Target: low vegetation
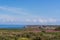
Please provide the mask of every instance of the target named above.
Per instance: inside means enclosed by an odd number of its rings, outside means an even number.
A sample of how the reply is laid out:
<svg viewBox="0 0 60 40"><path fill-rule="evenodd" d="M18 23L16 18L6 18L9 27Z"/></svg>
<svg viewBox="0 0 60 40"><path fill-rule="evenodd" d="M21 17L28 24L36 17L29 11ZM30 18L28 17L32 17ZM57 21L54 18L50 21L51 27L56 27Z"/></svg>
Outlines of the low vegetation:
<svg viewBox="0 0 60 40"><path fill-rule="evenodd" d="M38 28L42 30L39 31L37 27L37 29L35 28L27 28L25 29L20 29L22 30L18 29L20 30L14 29L15 30L11 29L7 30L9 29L0 29L0 40L60 40L60 32L47 32L44 30L40 28ZM54 30L60 29L58 28ZM35 31L36 31L36 32L35 33Z"/></svg>

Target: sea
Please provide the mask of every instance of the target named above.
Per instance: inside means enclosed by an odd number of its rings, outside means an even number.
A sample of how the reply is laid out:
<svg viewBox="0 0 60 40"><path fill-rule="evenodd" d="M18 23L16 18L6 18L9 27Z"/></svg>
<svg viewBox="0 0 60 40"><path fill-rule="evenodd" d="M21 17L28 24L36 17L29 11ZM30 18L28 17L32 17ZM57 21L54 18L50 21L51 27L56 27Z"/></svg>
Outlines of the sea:
<svg viewBox="0 0 60 40"><path fill-rule="evenodd" d="M25 25L0 25L0 29L6 28L9 29L20 29L24 28Z"/></svg>

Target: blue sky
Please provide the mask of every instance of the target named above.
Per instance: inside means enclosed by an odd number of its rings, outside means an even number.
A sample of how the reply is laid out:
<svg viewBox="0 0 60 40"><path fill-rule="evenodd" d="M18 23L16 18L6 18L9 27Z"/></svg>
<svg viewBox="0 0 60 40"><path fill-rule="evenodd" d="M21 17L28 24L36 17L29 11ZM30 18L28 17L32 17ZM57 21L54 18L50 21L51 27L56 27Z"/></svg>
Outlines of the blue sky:
<svg viewBox="0 0 60 40"><path fill-rule="evenodd" d="M42 25L40 24L49 25L54 25L52 24L56 25L54 24L59 25L60 25L60 0L0 0L0 24L14 24L27 25L35 25L33 24L38 25Z"/></svg>

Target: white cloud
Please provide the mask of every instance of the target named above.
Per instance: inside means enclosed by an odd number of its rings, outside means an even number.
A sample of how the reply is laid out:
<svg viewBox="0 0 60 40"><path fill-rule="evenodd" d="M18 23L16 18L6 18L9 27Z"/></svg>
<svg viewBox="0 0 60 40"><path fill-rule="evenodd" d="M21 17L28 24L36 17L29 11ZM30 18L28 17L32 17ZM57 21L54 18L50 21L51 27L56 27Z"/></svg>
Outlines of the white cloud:
<svg viewBox="0 0 60 40"><path fill-rule="evenodd" d="M31 22L31 19L26 19L25 21L27 22Z"/></svg>
<svg viewBox="0 0 60 40"><path fill-rule="evenodd" d="M35 23L37 22L37 19L35 19L31 20Z"/></svg>
<svg viewBox="0 0 60 40"><path fill-rule="evenodd" d="M20 18L14 16L6 15L0 15L0 24L3 23L17 23L21 22Z"/></svg>
<svg viewBox="0 0 60 40"><path fill-rule="evenodd" d="M26 19L26 22L38 23L36 22L41 23L53 23L59 21L53 18L48 18L50 19L41 18L37 19L33 18L35 19Z"/></svg>
<svg viewBox="0 0 60 40"><path fill-rule="evenodd" d="M36 15L33 15L26 12L24 9L21 9L21 8L13 8L13 7L2 7L0 6L0 10L3 10L3 11L9 11L9 12L12 12L20 15L23 15L23 16L16 16L16 17L15 16L12 16L8 14L8 15L6 14L5 16L4 14L0 14L0 23L20 23L20 22L25 22L25 23L28 22L28 23L37 23L38 22L38 23L42 23L43 25L44 23L54 23L58 21L57 19L54 19L54 18L48 18L48 19L46 19ZM25 16L24 15L25 15ZM27 16L26 15L27 15Z"/></svg>
<svg viewBox="0 0 60 40"><path fill-rule="evenodd" d="M39 19L39 22L44 23L54 23L58 21L57 19L52 18L44 19L46 18L42 19Z"/></svg>
<svg viewBox="0 0 60 40"><path fill-rule="evenodd" d="M43 23L45 23L49 21L46 19L38 19L38 22Z"/></svg>
<svg viewBox="0 0 60 40"><path fill-rule="evenodd" d="M12 16L4 15L0 15L0 22L10 22L15 18L10 17Z"/></svg>
<svg viewBox="0 0 60 40"><path fill-rule="evenodd" d="M50 17L49 22L57 22L57 20L53 18L51 18Z"/></svg>
<svg viewBox="0 0 60 40"><path fill-rule="evenodd" d="M19 23L23 22L28 23L38 23L36 22L44 24L45 23L54 23L58 21L58 20L52 18L48 19L43 19L45 18L41 19L43 18L35 19L36 18L30 19L32 18L28 19L29 18L21 19L21 18L8 15L0 15L0 23L13 23L11 24L15 23Z"/></svg>
<svg viewBox="0 0 60 40"><path fill-rule="evenodd" d="M7 11L18 14L19 15L27 15L28 14L25 9L20 8L8 7L4 7L0 6L0 10Z"/></svg>

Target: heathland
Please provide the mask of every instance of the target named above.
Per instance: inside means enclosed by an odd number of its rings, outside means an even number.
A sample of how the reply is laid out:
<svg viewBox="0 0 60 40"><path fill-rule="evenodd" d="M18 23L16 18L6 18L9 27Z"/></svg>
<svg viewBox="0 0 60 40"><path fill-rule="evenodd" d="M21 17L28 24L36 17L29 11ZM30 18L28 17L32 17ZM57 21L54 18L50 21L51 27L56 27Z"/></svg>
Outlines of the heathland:
<svg viewBox="0 0 60 40"><path fill-rule="evenodd" d="M60 26L56 26L55 24L55 26L51 25L52 26L48 25L44 25L46 26L42 25L43 26L36 25L26 25L26 27L25 25L23 29L5 29L7 28L3 29L5 28L0 29L0 40L60 40Z"/></svg>

